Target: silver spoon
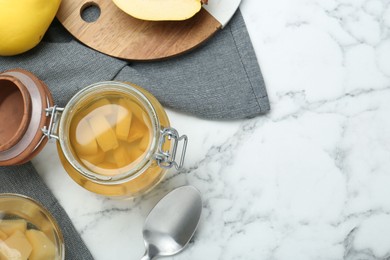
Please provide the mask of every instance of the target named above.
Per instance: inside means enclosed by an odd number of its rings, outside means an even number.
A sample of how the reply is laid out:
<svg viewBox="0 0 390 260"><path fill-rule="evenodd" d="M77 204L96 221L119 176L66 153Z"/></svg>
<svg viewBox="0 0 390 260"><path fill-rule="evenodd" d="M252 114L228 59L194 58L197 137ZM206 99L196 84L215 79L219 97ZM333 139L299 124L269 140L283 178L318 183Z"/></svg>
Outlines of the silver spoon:
<svg viewBox="0 0 390 260"><path fill-rule="evenodd" d="M202 202L200 194L198 190L191 186L182 186L172 191L159 201L155 207L151 211L145 221L143 233L146 249L145 253L141 260L151 260L161 256L170 256L179 253L188 243L195 232L198 225L202 209Z"/></svg>

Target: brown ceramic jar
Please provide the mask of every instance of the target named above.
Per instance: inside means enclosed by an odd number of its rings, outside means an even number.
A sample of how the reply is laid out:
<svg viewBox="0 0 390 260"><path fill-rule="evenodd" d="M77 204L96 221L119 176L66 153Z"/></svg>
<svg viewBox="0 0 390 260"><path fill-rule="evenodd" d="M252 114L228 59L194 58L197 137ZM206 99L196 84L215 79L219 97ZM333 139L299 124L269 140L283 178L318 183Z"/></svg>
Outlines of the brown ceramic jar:
<svg viewBox="0 0 390 260"><path fill-rule="evenodd" d="M44 146L47 141L41 129L45 126L49 124L50 118L46 116L46 108L53 107L53 100L51 95L47 86L34 75L27 71L20 69L14 69L0 73L0 166L15 165L24 163L32 159Z"/></svg>

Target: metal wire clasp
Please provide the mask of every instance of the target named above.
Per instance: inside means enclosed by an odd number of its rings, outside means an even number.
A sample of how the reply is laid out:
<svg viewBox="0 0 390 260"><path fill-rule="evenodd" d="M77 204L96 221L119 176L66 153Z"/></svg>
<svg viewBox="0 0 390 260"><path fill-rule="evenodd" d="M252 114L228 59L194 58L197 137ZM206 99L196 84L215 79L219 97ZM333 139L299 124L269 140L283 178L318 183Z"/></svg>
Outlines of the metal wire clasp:
<svg viewBox="0 0 390 260"><path fill-rule="evenodd" d="M50 121L48 126L45 126L41 129L43 133L43 135L50 139L55 138L53 139L59 140L59 139L58 135L54 134L54 130L58 122L58 114L63 112L65 108L61 108L56 105L55 105L51 107L47 107L45 110L47 118L49 115L50 117Z"/></svg>
<svg viewBox="0 0 390 260"><path fill-rule="evenodd" d="M161 137L160 139L157 153L155 154L155 158L159 166L166 169L172 168L173 165L178 171L183 167L186 151L188 141L188 137L185 135L180 136L176 129L172 128L165 128L161 130ZM183 140L184 142L182 147L182 151L179 163L176 162L176 155L178 143ZM168 140L174 143L171 149L167 151L163 150L164 143Z"/></svg>

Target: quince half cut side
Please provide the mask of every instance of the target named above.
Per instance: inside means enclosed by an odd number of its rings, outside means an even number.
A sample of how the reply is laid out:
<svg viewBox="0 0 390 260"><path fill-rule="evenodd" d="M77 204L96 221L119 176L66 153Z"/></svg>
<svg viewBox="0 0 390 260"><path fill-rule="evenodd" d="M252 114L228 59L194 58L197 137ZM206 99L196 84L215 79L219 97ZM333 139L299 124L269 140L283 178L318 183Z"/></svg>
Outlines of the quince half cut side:
<svg viewBox="0 0 390 260"><path fill-rule="evenodd" d="M112 0L121 10L134 17L142 20L153 21L176 21L185 20L190 18L200 11L202 4L207 4L207 0Z"/></svg>

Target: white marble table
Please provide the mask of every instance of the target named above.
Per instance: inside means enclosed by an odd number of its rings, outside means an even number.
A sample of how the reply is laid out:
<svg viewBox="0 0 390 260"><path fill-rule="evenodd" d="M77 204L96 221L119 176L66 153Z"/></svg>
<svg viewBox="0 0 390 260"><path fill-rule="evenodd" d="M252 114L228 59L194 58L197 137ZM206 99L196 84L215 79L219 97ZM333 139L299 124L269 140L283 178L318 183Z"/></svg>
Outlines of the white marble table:
<svg viewBox="0 0 390 260"><path fill-rule="evenodd" d="M191 138L186 163L186 174L172 174L153 192L144 197L129 201L110 200L85 191L72 181L62 168L52 142L34 161L35 165L69 215L94 256L98 260L125 259L139 259L144 250L141 230L144 219L156 201L175 187L188 183L197 187L203 193L204 209L200 226L193 241L183 253L169 259L209 260L314 259L388 259L390 255L390 2L385 0L243 0L240 8L246 21L266 82L273 112L265 116L237 122L219 122L207 121L168 111L173 125Z"/></svg>

